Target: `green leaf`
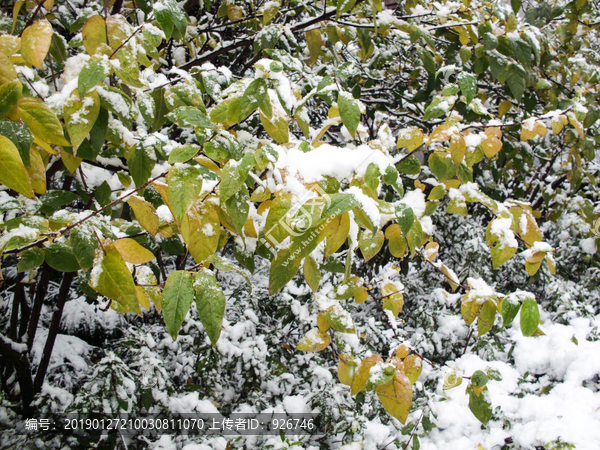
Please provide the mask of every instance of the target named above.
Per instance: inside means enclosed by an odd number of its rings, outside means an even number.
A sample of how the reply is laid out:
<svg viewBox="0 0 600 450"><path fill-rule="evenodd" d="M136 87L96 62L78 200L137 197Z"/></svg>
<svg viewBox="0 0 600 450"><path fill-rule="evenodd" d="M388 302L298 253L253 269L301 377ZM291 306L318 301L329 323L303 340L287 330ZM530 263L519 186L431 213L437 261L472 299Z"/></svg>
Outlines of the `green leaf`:
<svg viewBox="0 0 600 450"><path fill-rule="evenodd" d="M269 275L269 292L271 296L278 292L295 276L299 269L301 261L300 259L294 259L291 255L290 249L289 248L280 251L272 262Z"/></svg>
<svg viewBox="0 0 600 450"><path fill-rule="evenodd" d="M130 151L128 162L128 168L137 188L149 180L151 174L156 162L154 151L151 147L144 148L140 143Z"/></svg>
<svg viewBox="0 0 600 450"><path fill-rule="evenodd" d="M458 78L458 83L462 92L466 99L469 104L475 97L477 93L477 77L473 74L466 72L462 72Z"/></svg>
<svg viewBox="0 0 600 450"><path fill-rule="evenodd" d="M36 268L42 265L45 259L45 253L43 249L39 248L31 248L20 253L21 260L18 262L17 267L19 273Z"/></svg>
<svg viewBox="0 0 600 450"><path fill-rule="evenodd" d="M200 271L194 274L193 286L196 293L196 302L198 313L207 334L211 341L213 346L216 346L221 330L226 304L225 296L221 289L213 272L203 268Z"/></svg>
<svg viewBox="0 0 600 450"><path fill-rule="evenodd" d="M126 127L130 127L134 118L134 110L131 98L121 90L117 88L103 84L103 85L96 87L96 91L99 95L101 107L113 113ZM156 118L160 112L157 107L155 115Z"/></svg>
<svg viewBox="0 0 600 450"><path fill-rule="evenodd" d="M421 169L421 165L419 161L416 157L411 155L406 158L397 164L396 167L398 171L406 175L416 175L420 173Z"/></svg>
<svg viewBox="0 0 600 450"><path fill-rule="evenodd" d="M51 243L45 250L45 260L48 265L59 272L75 272L79 270L80 266L77 259L70 246L63 243Z"/></svg>
<svg viewBox="0 0 600 450"><path fill-rule="evenodd" d="M479 394L475 391L474 386L468 386L467 391L469 394L469 408L474 415L478 420L484 424L488 423L492 416L492 410L491 403L487 386L483 388Z"/></svg>
<svg viewBox="0 0 600 450"><path fill-rule="evenodd" d="M446 115L450 111L454 104L450 97L437 96L427 107L423 119L424 120L428 120L438 118Z"/></svg>
<svg viewBox="0 0 600 450"><path fill-rule="evenodd" d="M17 103L22 94L22 85L20 81L13 81L0 86L0 117L5 116Z"/></svg>
<svg viewBox="0 0 600 450"><path fill-rule="evenodd" d="M162 311L166 327L174 341L176 340L184 320L194 299L194 288L192 278L192 273L185 271L174 271L168 276L162 295Z"/></svg>
<svg viewBox="0 0 600 450"><path fill-rule="evenodd" d="M29 198L35 198L30 182L28 173L23 164L18 150L9 138L0 135L0 183L8 187Z"/></svg>
<svg viewBox="0 0 600 450"><path fill-rule="evenodd" d="M520 304L517 298L513 295L509 295L502 301L501 308L501 312L503 319L503 327L507 326L513 322L520 308Z"/></svg>
<svg viewBox="0 0 600 450"><path fill-rule="evenodd" d="M398 193L401 197L404 195L404 191L403 187L402 180L399 175L398 171L394 166L390 165L386 169L382 177L383 182L388 185L392 186Z"/></svg>
<svg viewBox="0 0 600 450"><path fill-rule="evenodd" d="M385 239L383 232L379 230L374 236L371 230L363 230L359 240L359 247L364 258L366 262L371 259L378 254L382 247Z"/></svg>
<svg viewBox="0 0 600 450"><path fill-rule="evenodd" d="M433 174L437 177L440 182L444 183L453 178L456 174L456 167L449 154L444 153L440 152L433 152L429 157L429 167Z"/></svg>
<svg viewBox="0 0 600 450"><path fill-rule="evenodd" d="M428 50L422 47L418 48L418 55L422 62L426 70L430 74L435 74L436 70L436 65L433 54Z"/></svg>
<svg viewBox="0 0 600 450"><path fill-rule="evenodd" d="M184 37L186 33L187 23L187 19L185 11L179 5L175 0L160 0L154 4L153 12L157 21L164 33L167 41L170 39L173 33L174 29L177 30L180 36Z"/></svg>
<svg viewBox="0 0 600 450"><path fill-rule="evenodd" d="M66 127L73 146L73 153L78 147L84 141L92 129L99 114L100 108L100 102L98 94L94 91L83 96L83 100L79 100L77 96L73 95L67 99L64 105L64 114Z"/></svg>
<svg viewBox="0 0 600 450"><path fill-rule="evenodd" d="M229 160L223 168L221 176L221 182L219 186L219 192L220 202L223 204L231 197L236 194L244 183L254 162L254 156L250 153L246 153L241 162L233 160Z"/></svg>
<svg viewBox="0 0 600 450"><path fill-rule="evenodd" d="M411 207L403 203L399 203L395 209L395 215L401 228L403 234L405 237L410 230L415 220L415 216L414 212Z"/></svg>
<svg viewBox="0 0 600 450"><path fill-rule="evenodd" d="M354 195L353 194L339 193L335 193L329 196L329 204L322 210L321 218L325 219L343 214L351 210L359 204Z"/></svg>
<svg viewBox="0 0 600 450"><path fill-rule="evenodd" d="M532 336L538 328L540 321L540 315L537 302L534 298L530 297L525 297L521 308L520 321L521 330L524 336Z"/></svg>
<svg viewBox="0 0 600 450"><path fill-rule="evenodd" d="M527 69L531 68L532 62L532 50L529 44L522 39L518 38L509 37L510 46L513 54L516 59Z"/></svg>
<svg viewBox="0 0 600 450"><path fill-rule="evenodd" d="M40 211L44 214L49 215L53 214L54 212L78 199L79 197L76 193L68 191L57 190L53 190L45 194L40 197L41 205Z"/></svg>
<svg viewBox="0 0 600 450"><path fill-rule="evenodd" d="M341 119L353 138L356 138L356 131L360 122L361 112L359 102L352 97L352 95L346 92L339 92L338 97L338 107Z"/></svg>
<svg viewBox="0 0 600 450"><path fill-rule="evenodd" d="M169 164L184 163L192 159L197 154L200 149L201 148L197 146L192 144L186 144L182 146L174 148L170 153L168 159Z"/></svg>
<svg viewBox="0 0 600 450"><path fill-rule="evenodd" d="M338 303L333 306L329 307L326 314L326 318L327 322L331 328L338 332L343 333L355 333L355 326L350 313L343 309Z"/></svg>
<svg viewBox="0 0 600 450"><path fill-rule="evenodd" d="M523 68L519 65L511 64L508 69L507 77L506 82L509 88L515 99L520 103L526 87L527 74Z"/></svg>
<svg viewBox="0 0 600 450"><path fill-rule="evenodd" d="M257 78L250 83L244 92L240 104L238 121L241 122L251 114L260 106L268 92L266 81L262 78Z"/></svg>
<svg viewBox="0 0 600 450"><path fill-rule="evenodd" d="M84 224L71 230L70 239L73 249L73 251L79 264L83 270L87 270L92 266L95 256L95 252L98 247L98 241L91 227Z"/></svg>
<svg viewBox="0 0 600 450"><path fill-rule="evenodd" d="M173 210L178 221L181 222L191 204L197 199L201 192L203 180L202 175L198 167L189 165L177 164L168 171L167 178L169 196Z"/></svg>
<svg viewBox="0 0 600 450"><path fill-rule="evenodd" d="M27 125L34 135L51 144L66 146L72 145L64 138L62 125L56 116L41 100L22 96L17 104L19 116Z"/></svg>
<svg viewBox="0 0 600 450"><path fill-rule="evenodd" d="M78 79L78 91L81 98L92 88L103 82L111 73L111 66L107 59L104 59L99 56L92 56L85 64L81 70Z"/></svg>
<svg viewBox="0 0 600 450"><path fill-rule="evenodd" d="M340 0L337 2L336 13L336 19L340 20L339 19L343 13L351 11L355 4L356 4L356 0Z"/></svg>
<svg viewBox="0 0 600 450"><path fill-rule="evenodd" d="M230 217L235 230L240 236L243 235L243 230L248 216L250 205L248 189L243 184L240 189L231 197L225 202L225 206Z"/></svg>
<svg viewBox="0 0 600 450"><path fill-rule="evenodd" d="M252 294L252 287L250 279L247 275L243 270L224 258L218 255L214 254L206 259L206 261L214 265L216 269L224 271L235 271L244 277L245 280L248 284L250 290L249 293Z"/></svg>
<svg viewBox="0 0 600 450"><path fill-rule="evenodd" d="M0 134L10 139L18 150L21 158L25 166L30 166L30 149L34 139L30 130L26 124L8 120L0 120Z"/></svg>
<svg viewBox="0 0 600 450"><path fill-rule="evenodd" d="M208 116L199 108L191 106L181 106L173 111L168 117L175 117L175 120L180 127L189 127L205 129L214 129L215 125L210 120Z"/></svg>
<svg viewBox="0 0 600 450"><path fill-rule="evenodd" d="M423 239L423 233L421 224L417 219L414 223L409 232L407 233L406 238L409 248L413 257L416 253L415 249L421 247Z"/></svg>

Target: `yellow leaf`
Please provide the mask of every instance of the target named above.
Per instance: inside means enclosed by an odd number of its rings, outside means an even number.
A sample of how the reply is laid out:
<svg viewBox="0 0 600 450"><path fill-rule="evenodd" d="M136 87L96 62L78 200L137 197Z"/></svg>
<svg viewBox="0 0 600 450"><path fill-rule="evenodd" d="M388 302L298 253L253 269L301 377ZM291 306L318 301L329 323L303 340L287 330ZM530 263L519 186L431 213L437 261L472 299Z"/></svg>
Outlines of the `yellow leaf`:
<svg viewBox="0 0 600 450"><path fill-rule="evenodd" d="M0 135L0 183L8 187L29 198L35 198L30 182L27 171L22 161L18 150L10 139Z"/></svg>
<svg viewBox="0 0 600 450"><path fill-rule="evenodd" d="M564 126L563 119L562 121L561 116L553 116L551 123L554 136L555 135L559 134L562 130Z"/></svg>
<svg viewBox="0 0 600 450"><path fill-rule="evenodd" d="M391 255L397 258L403 258L407 251L407 247L406 242L402 235L401 227L397 224L392 224L386 229L385 236L389 242L389 250Z"/></svg>
<svg viewBox="0 0 600 450"><path fill-rule="evenodd" d="M45 166L42 158L40 154L33 144L30 148L30 165L26 169L29 175L31 186L33 190L36 194L42 194L46 193L46 179Z"/></svg>
<svg viewBox="0 0 600 450"><path fill-rule="evenodd" d="M501 137L502 137L502 133L498 127L490 127L485 130L485 137L480 144L483 150L485 155L489 158L491 158L495 155L501 150L502 146Z"/></svg>
<svg viewBox="0 0 600 450"><path fill-rule="evenodd" d="M181 234L191 253L197 263L201 263L207 258L216 252L218 246L220 233L220 225L219 216L215 208L209 205L205 205L197 201L190 206L183 219L181 225Z"/></svg>
<svg viewBox="0 0 600 450"><path fill-rule="evenodd" d="M536 121L534 130L538 136L542 137L546 135L548 131L546 127L542 122L538 121Z"/></svg>
<svg viewBox="0 0 600 450"><path fill-rule="evenodd" d="M409 349L403 344L399 346L395 353L395 356L400 359L402 359L406 358L409 354Z"/></svg>
<svg viewBox="0 0 600 450"><path fill-rule="evenodd" d="M383 362L383 359L378 355L370 355L363 360L355 374L352 381L351 388L351 395L353 396L365 389L365 386L370 375L370 369L379 362Z"/></svg>
<svg viewBox="0 0 600 450"><path fill-rule="evenodd" d="M113 305L118 311L125 312L134 312L139 314L141 312L133 278L121 255L113 243L109 240L104 240L102 245L97 248L93 267L90 278L89 285L94 290L117 303Z"/></svg>
<svg viewBox="0 0 600 450"><path fill-rule="evenodd" d="M168 187L166 184L159 182L152 182L153 185L157 190L161 196L164 202L169 208L174 219L176 222L176 216L173 209L170 198L169 194Z"/></svg>
<svg viewBox="0 0 600 450"><path fill-rule="evenodd" d="M141 264L146 263L155 259L154 254L142 246L136 241L130 238L125 238L114 241L114 246L120 253L124 261L134 264Z"/></svg>
<svg viewBox="0 0 600 450"><path fill-rule="evenodd" d="M402 310L403 306L403 294L394 283L385 283L381 289L381 293L383 302L382 307L383 309L391 311L396 318Z"/></svg>
<svg viewBox="0 0 600 450"><path fill-rule="evenodd" d="M314 29L306 32L306 38L310 56L307 62L309 66L313 66L318 59L321 51L322 42L321 33L319 29Z"/></svg>
<svg viewBox="0 0 600 450"><path fill-rule="evenodd" d="M27 125L35 136L50 144L66 146L72 145L65 139L62 126L58 118L43 101L37 98L28 97L23 95L19 100L17 105L18 115Z"/></svg>
<svg viewBox="0 0 600 450"><path fill-rule="evenodd" d="M581 138L585 137L584 136L584 132L583 127L581 123L572 111L569 111L567 114L568 119L570 123L576 130Z"/></svg>
<svg viewBox="0 0 600 450"><path fill-rule="evenodd" d="M270 120L267 116L260 111L260 119L263 126L268 135L280 144L284 144L289 142L289 129L288 120L276 112Z"/></svg>
<svg viewBox="0 0 600 450"><path fill-rule="evenodd" d="M327 317L327 312L325 311L320 311L317 317L317 327L318 327L320 331L325 332L331 327L327 321L326 315Z"/></svg>
<svg viewBox="0 0 600 450"><path fill-rule="evenodd" d="M101 44L107 44L106 27L104 19L98 15L94 15L88 19L82 29L83 44L87 52L90 56L95 54L98 48Z"/></svg>
<svg viewBox="0 0 600 450"><path fill-rule="evenodd" d="M144 229L153 236L155 236L158 230L159 220L156 210L153 205L137 196L130 196L127 202L133 211L136 219Z"/></svg>
<svg viewBox="0 0 600 450"><path fill-rule="evenodd" d="M21 38L16 36L8 35L0 35L0 52L9 57L16 53L20 51L21 45Z"/></svg>
<svg viewBox="0 0 600 450"><path fill-rule="evenodd" d="M380 229L374 236L371 230L363 230L361 236L359 240L359 247L363 256L366 262L368 261L378 254L382 247L385 239L383 232Z"/></svg>
<svg viewBox="0 0 600 450"><path fill-rule="evenodd" d="M424 251L422 253L424 257L430 261L436 260L435 259L439 250L439 244L435 242L429 242L426 246Z"/></svg>
<svg viewBox="0 0 600 450"><path fill-rule="evenodd" d="M502 118L505 114L509 112L512 107L512 102L508 100L504 100L499 106L498 111L498 116Z"/></svg>
<svg viewBox="0 0 600 450"><path fill-rule="evenodd" d="M297 347L298 350L308 352L318 352L323 350L328 347L331 341L330 337L327 333L322 331L317 328L314 328L309 331L302 339L298 344Z"/></svg>
<svg viewBox="0 0 600 450"><path fill-rule="evenodd" d="M37 146L41 147L42 150L52 155L58 155L58 152L52 147L47 143L43 141L38 137L34 135L34 142Z"/></svg>
<svg viewBox="0 0 600 450"><path fill-rule="evenodd" d="M460 164L463 160L466 152L466 143L464 137L460 134L453 134L450 139L450 145L451 157L453 161L456 165Z"/></svg>
<svg viewBox="0 0 600 450"><path fill-rule="evenodd" d="M221 174L221 170L217 164L213 161L205 156L201 155L198 156L193 159L199 164L214 172L220 176Z"/></svg>
<svg viewBox="0 0 600 450"><path fill-rule="evenodd" d="M420 128L414 127L411 127L400 130L398 137L397 144L397 148L406 147L409 153L416 149L422 145L424 141L424 136L423 132Z"/></svg>
<svg viewBox="0 0 600 450"><path fill-rule="evenodd" d="M0 52L0 85L3 84L14 81L17 77L17 75L13 64L11 61L4 53Z"/></svg>
<svg viewBox="0 0 600 450"><path fill-rule="evenodd" d="M72 155L64 150L64 147L60 153L61 158L65 166L70 173L73 175L80 165L82 161L82 159Z"/></svg>
<svg viewBox="0 0 600 450"><path fill-rule="evenodd" d="M332 219L326 230L326 234L325 255L326 257L336 252L344 243L348 237L350 226L350 221L348 213L345 213Z"/></svg>
<svg viewBox="0 0 600 450"><path fill-rule="evenodd" d="M343 385L351 386L354 375L358 366L356 359L350 354L340 354L339 357L338 369L337 370L339 380Z"/></svg>
<svg viewBox="0 0 600 450"><path fill-rule="evenodd" d="M140 286L136 286L135 288L139 304L147 310L150 310L150 301L149 297L144 288Z"/></svg>
<svg viewBox="0 0 600 450"><path fill-rule="evenodd" d="M396 371L391 381L387 384L378 386L376 390L379 400L387 412L401 422L405 423L409 413L412 402L412 386L408 377L399 371Z"/></svg>
<svg viewBox="0 0 600 450"><path fill-rule="evenodd" d="M546 254L546 261L548 265L549 270L551 274L555 274L556 270L556 264L554 258L551 254Z"/></svg>
<svg viewBox="0 0 600 450"><path fill-rule="evenodd" d="M422 359L415 355L409 355L404 359L403 364L404 369L403 371L409 380L411 384L415 383L419 377L422 371L423 366L422 365Z"/></svg>
<svg viewBox="0 0 600 450"><path fill-rule="evenodd" d="M47 54L50 47L53 31L49 20L43 19L29 26L23 31L21 41L21 55L25 60L28 63L41 69L43 69L43 61Z"/></svg>
<svg viewBox="0 0 600 450"><path fill-rule="evenodd" d="M76 156L76 151L79 146L86 138L93 127L96 121L100 111L100 99L97 91L91 91L84 95L83 99L80 100L77 88L64 104L64 117L67 131L73 146L73 152Z"/></svg>
<svg viewBox="0 0 600 450"><path fill-rule="evenodd" d="M461 313L467 325L471 325L477 316L481 307L482 303L480 303L478 298L470 298L466 293L461 302Z"/></svg>
<svg viewBox="0 0 600 450"><path fill-rule="evenodd" d="M235 22L240 20L244 17L244 13L241 7L237 5L233 4L231 4L227 6L227 15L230 21Z"/></svg>

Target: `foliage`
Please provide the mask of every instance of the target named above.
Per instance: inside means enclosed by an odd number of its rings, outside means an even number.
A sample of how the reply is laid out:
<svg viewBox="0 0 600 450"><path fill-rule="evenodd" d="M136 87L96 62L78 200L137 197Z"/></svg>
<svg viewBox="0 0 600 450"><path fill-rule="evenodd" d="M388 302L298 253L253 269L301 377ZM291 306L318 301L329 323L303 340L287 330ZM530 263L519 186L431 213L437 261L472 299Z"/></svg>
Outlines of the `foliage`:
<svg viewBox="0 0 600 450"><path fill-rule="evenodd" d="M359 404L377 396L381 408L404 425L414 408L429 408L412 393L425 362L416 342L407 348L397 334L397 318L419 314L419 320L435 322L435 306L407 311L406 297L424 295L410 275L413 269L452 297L471 333L450 343L467 348L476 323L478 345L499 339L517 317L523 336L544 336L539 303L547 301L544 282L563 288L560 280L577 279L578 258L556 238L565 220L573 232L564 238L585 250L589 270L599 267L595 147L600 141L598 130L598 9L592 0L497 4L477 0L441 3L419 0L387 8L381 1L281 2L196 2L80 2L42 0L3 7L0 30L0 207L4 215L0 242L11 314L3 323L0 352L7 364L2 378L7 392L20 392L20 406L25 414L41 391L65 304L74 290L107 309L163 325L176 343L200 330L209 340L193 337L187 342L203 359L220 358L222 336L234 298L224 275L242 274L252 290L260 270L268 270L268 287L260 291L264 305L249 308L261 323L270 324L295 288L308 311L285 316L301 333L293 344L299 352L331 352L337 360L337 375ZM164 396L135 391L133 372L116 351L99 360L70 409L132 410L134 404L167 406ZM495 417L487 380L499 378L483 367L472 374L467 389L470 410L484 425ZM30 358L50 282L60 287L40 362ZM384 316L395 336L370 343L365 328L376 327L364 313ZM442 362L454 355L427 350L430 360ZM486 253L467 245L474 232ZM446 376L444 387L456 387L463 378ZM161 365L162 390L171 385ZM271 365L283 364L273 349ZM596 281L587 280L589 291L597 291Z"/></svg>

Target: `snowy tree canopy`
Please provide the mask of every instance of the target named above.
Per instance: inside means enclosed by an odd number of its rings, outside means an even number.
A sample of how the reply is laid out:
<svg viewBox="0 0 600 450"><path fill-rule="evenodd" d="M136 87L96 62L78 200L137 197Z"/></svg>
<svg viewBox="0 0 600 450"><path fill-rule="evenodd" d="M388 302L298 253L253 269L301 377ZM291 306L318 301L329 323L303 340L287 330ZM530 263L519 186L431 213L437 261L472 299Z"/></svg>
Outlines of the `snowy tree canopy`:
<svg viewBox="0 0 600 450"><path fill-rule="evenodd" d="M596 0L509 2L407 0L403 3L374 0L290 1L6 0L0 18L0 184L2 291L0 302L0 444L17 448L111 448L500 449L600 449L599 339L600 205L596 183L599 171L600 6ZM314 413L323 435L245 436L177 436L137 439L111 434L105 438L20 429L14 421L73 412L140 415L147 413Z"/></svg>

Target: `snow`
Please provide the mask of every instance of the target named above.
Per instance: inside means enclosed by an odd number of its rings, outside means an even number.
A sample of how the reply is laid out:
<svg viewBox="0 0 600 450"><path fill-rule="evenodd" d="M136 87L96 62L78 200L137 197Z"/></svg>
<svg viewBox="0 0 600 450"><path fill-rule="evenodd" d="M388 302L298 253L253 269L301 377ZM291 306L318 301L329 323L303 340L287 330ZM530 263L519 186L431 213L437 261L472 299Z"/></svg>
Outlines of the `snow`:
<svg viewBox="0 0 600 450"><path fill-rule="evenodd" d="M415 216L418 219L422 217L426 209L426 201L425 194L419 189L414 189L414 190L406 192L400 203L406 204L408 206L412 209Z"/></svg>
<svg viewBox="0 0 600 450"><path fill-rule="evenodd" d="M512 220L511 218L499 218L492 221L490 227L490 232L498 238L500 243L500 247L505 247L518 248L518 242L513 231L511 230ZM524 218L524 215L520 216Z"/></svg>

